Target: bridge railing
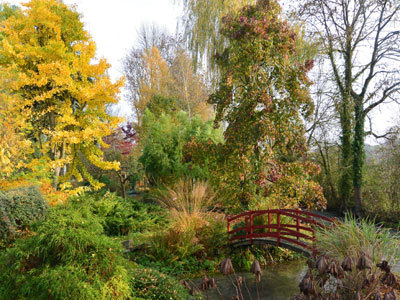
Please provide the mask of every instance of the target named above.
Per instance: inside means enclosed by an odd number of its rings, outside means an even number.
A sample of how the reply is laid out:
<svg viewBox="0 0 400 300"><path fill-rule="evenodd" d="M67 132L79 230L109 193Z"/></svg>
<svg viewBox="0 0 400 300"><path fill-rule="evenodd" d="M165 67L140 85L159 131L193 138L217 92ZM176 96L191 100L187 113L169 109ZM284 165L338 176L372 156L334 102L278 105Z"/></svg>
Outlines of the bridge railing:
<svg viewBox="0 0 400 300"><path fill-rule="evenodd" d="M227 216L227 229L230 242L245 240L249 240L250 244L253 244L254 239L270 238L276 241L276 245L280 246L282 242L290 243L315 254L316 250L314 244L316 237L316 227L325 227L326 223L333 223L333 219L308 211L297 209L271 209L267 210L248 211L234 216Z"/></svg>

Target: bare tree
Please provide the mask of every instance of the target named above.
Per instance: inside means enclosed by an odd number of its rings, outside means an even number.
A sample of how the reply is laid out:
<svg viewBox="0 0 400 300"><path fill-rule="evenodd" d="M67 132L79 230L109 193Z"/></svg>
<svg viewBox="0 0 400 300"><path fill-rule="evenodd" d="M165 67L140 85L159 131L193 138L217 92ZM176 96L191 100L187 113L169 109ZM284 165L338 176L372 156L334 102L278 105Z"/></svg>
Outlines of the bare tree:
<svg viewBox="0 0 400 300"><path fill-rule="evenodd" d="M160 27L154 24L150 25L142 25L138 32L137 47L133 47L125 58L123 64L123 68L126 79L126 86L129 98L133 104L139 102L140 95L141 83L145 81L147 74L143 58L145 53L155 47L160 51L162 57L168 64L172 64L173 60L174 60L176 48L182 45L182 39L178 36L175 37L168 33L165 28ZM141 113L133 106L135 116L137 117Z"/></svg>
<svg viewBox="0 0 400 300"><path fill-rule="evenodd" d="M400 32L398 25L400 14L400 2L393 0L300 0L298 15L306 21L308 32L316 38L320 39L324 55L329 62L329 73L333 75L333 81L339 93L336 103L336 110L339 116L341 131L341 177L339 191L340 196L345 208L349 206L352 189L354 189L354 206L357 214L362 216L362 171L364 163L364 141L366 134L364 127L366 118L371 111L380 105L389 101L395 101L400 92L400 74L396 66L400 60Z"/></svg>
<svg viewBox="0 0 400 300"><path fill-rule="evenodd" d="M307 141L307 145L311 148L311 153L312 159L316 161L321 167L321 172L319 176L319 182L324 188L324 195L328 200L328 204L330 208L340 209L338 198L337 178L338 168L336 161L339 145L338 133L340 129L339 120L336 111L335 103L337 102L338 93L336 87L332 84L331 80L327 80L326 67L326 60L322 57L318 57L315 66L310 73L310 77L314 83L310 89L310 93L313 99L314 105L313 115L309 118L305 120Z"/></svg>
<svg viewBox="0 0 400 300"><path fill-rule="evenodd" d="M176 101L176 106L180 109L188 112L189 117L195 114L201 115L204 119L208 119L212 113L211 106L206 103L208 96L208 89L204 77L198 74L194 68L192 59L183 48L183 40L180 36L175 37L171 36L164 30L154 25L150 26L143 26L139 31L137 46L130 51L124 62L124 70L127 80L127 87L137 121L140 128L140 118L146 108L146 105L153 96L161 96L169 99L174 98ZM162 83L163 89L154 89L151 83L158 75L163 78ZM156 69L159 72L151 72Z"/></svg>

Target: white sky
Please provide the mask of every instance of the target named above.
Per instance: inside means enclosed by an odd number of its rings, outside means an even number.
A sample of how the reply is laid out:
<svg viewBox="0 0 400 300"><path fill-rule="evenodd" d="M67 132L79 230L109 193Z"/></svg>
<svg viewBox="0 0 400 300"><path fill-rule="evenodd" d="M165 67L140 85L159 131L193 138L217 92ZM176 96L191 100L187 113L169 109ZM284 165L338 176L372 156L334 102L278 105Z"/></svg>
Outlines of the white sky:
<svg viewBox="0 0 400 300"><path fill-rule="evenodd" d="M137 31L142 24L149 24L153 23L165 27L172 33L175 31L178 18L181 13L180 7L174 4L172 0L67 0L62 1L68 5L76 5L77 11L82 14L82 20L85 24L85 28L90 34L97 45L97 57L105 57L112 66L110 70L110 75L114 80L122 75L121 61L130 49L134 46L137 35ZM0 0L2 2L18 5L28 2L28 0Z"/></svg>

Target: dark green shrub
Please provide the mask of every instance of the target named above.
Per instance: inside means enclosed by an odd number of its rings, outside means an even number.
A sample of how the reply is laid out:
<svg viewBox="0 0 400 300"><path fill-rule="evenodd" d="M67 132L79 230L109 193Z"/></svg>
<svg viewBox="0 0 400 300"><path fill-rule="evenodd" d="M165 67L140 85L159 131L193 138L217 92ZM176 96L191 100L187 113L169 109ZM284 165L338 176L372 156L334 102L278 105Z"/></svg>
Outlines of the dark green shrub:
<svg viewBox="0 0 400 300"><path fill-rule="evenodd" d="M18 236L30 223L43 217L48 207L47 203L37 187L24 187L4 192L0 191L0 239L12 239Z"/></svg>
<svg viewBox="0 0 400 300"><path fill-rule="evenodd" d="M98 216L106 234L110 236L126 235L130 232L140 232L153 229L163 226L165 223L165 210L158 206L144 203L138 200L130 199L124 199L113 193L105 192L107 193L102 193L86 194L78 198L71 200L71 205L75 206L78 209L83 205L90 207L92 213Z"/></svg>
<svg viewBox="0 0 400 300"><path fill-rule="evenodd" d="M146 110L143 117L141 136L141 142L143 149L139 161L143 166L146 175L151 184L162 183L174 183L178 178L186 177L204 179L208 177L207 163L205 167L201 167L197 164L193 164L190 159L186 162L184 158L184 145L190 141L205 142L210 139L214 142L222 142L222 130L213 129L213 121L203 122L201 118L197 115L189 118L188 114L182 111L173 116L164 114L157 116L149 110Z"/></svg>
<svg viewBox="0 0 400 300"><path fill-rule="evenodd" d="M5 250L0 253L0 300L25 299L46 300L50 299L89 300L98 299L107 300L128 299L130 293L127 267L128 261L121 257L120 243L104 235L103 229L99 217L93 214L85 204L80 206L68 205L67 207L51 208L45 220L32 225L33 235L16 241L14 246Z"/></svg>
<svg viewBox="0 0 400 300"><path fill-rule="evenodd" d="M132 294L133 297L137 297L148 300L181 300L188 299L189 297L188 293L182 285L176 280L169 276L152 269L139 267L132 270L130 275L131 277L130 282Z"/></svg>

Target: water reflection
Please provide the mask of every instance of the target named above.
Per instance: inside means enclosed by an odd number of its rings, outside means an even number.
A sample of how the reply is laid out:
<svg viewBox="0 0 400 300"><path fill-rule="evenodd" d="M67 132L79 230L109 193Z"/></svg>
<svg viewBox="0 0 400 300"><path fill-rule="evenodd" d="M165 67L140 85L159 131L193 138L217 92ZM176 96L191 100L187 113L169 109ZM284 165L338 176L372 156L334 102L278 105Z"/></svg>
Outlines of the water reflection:
<svg viewBox="0 0 400 300"><path fill-rule="evenodd" d="M284 263L268 266L263 271L262 281L259 284L260 299L267 300L280 300L293 299L295 295L299 292L298 284L306 271L305 261L295 261L297 262ZM255 277L252 273L238 273L237 276L242 276L248 288L248 291L244 285L242 287L242 292L245 300L257 299L257 289ZM217 285L223 296L223 299L230 299L237 294L228 276L217 276L215 278ZM221 299L216 290L208 290L208 298L211 300L221 300ZM196 286L200 286L202 280L195 280ZM232 278L234 281L234 276Z"/></svg>

